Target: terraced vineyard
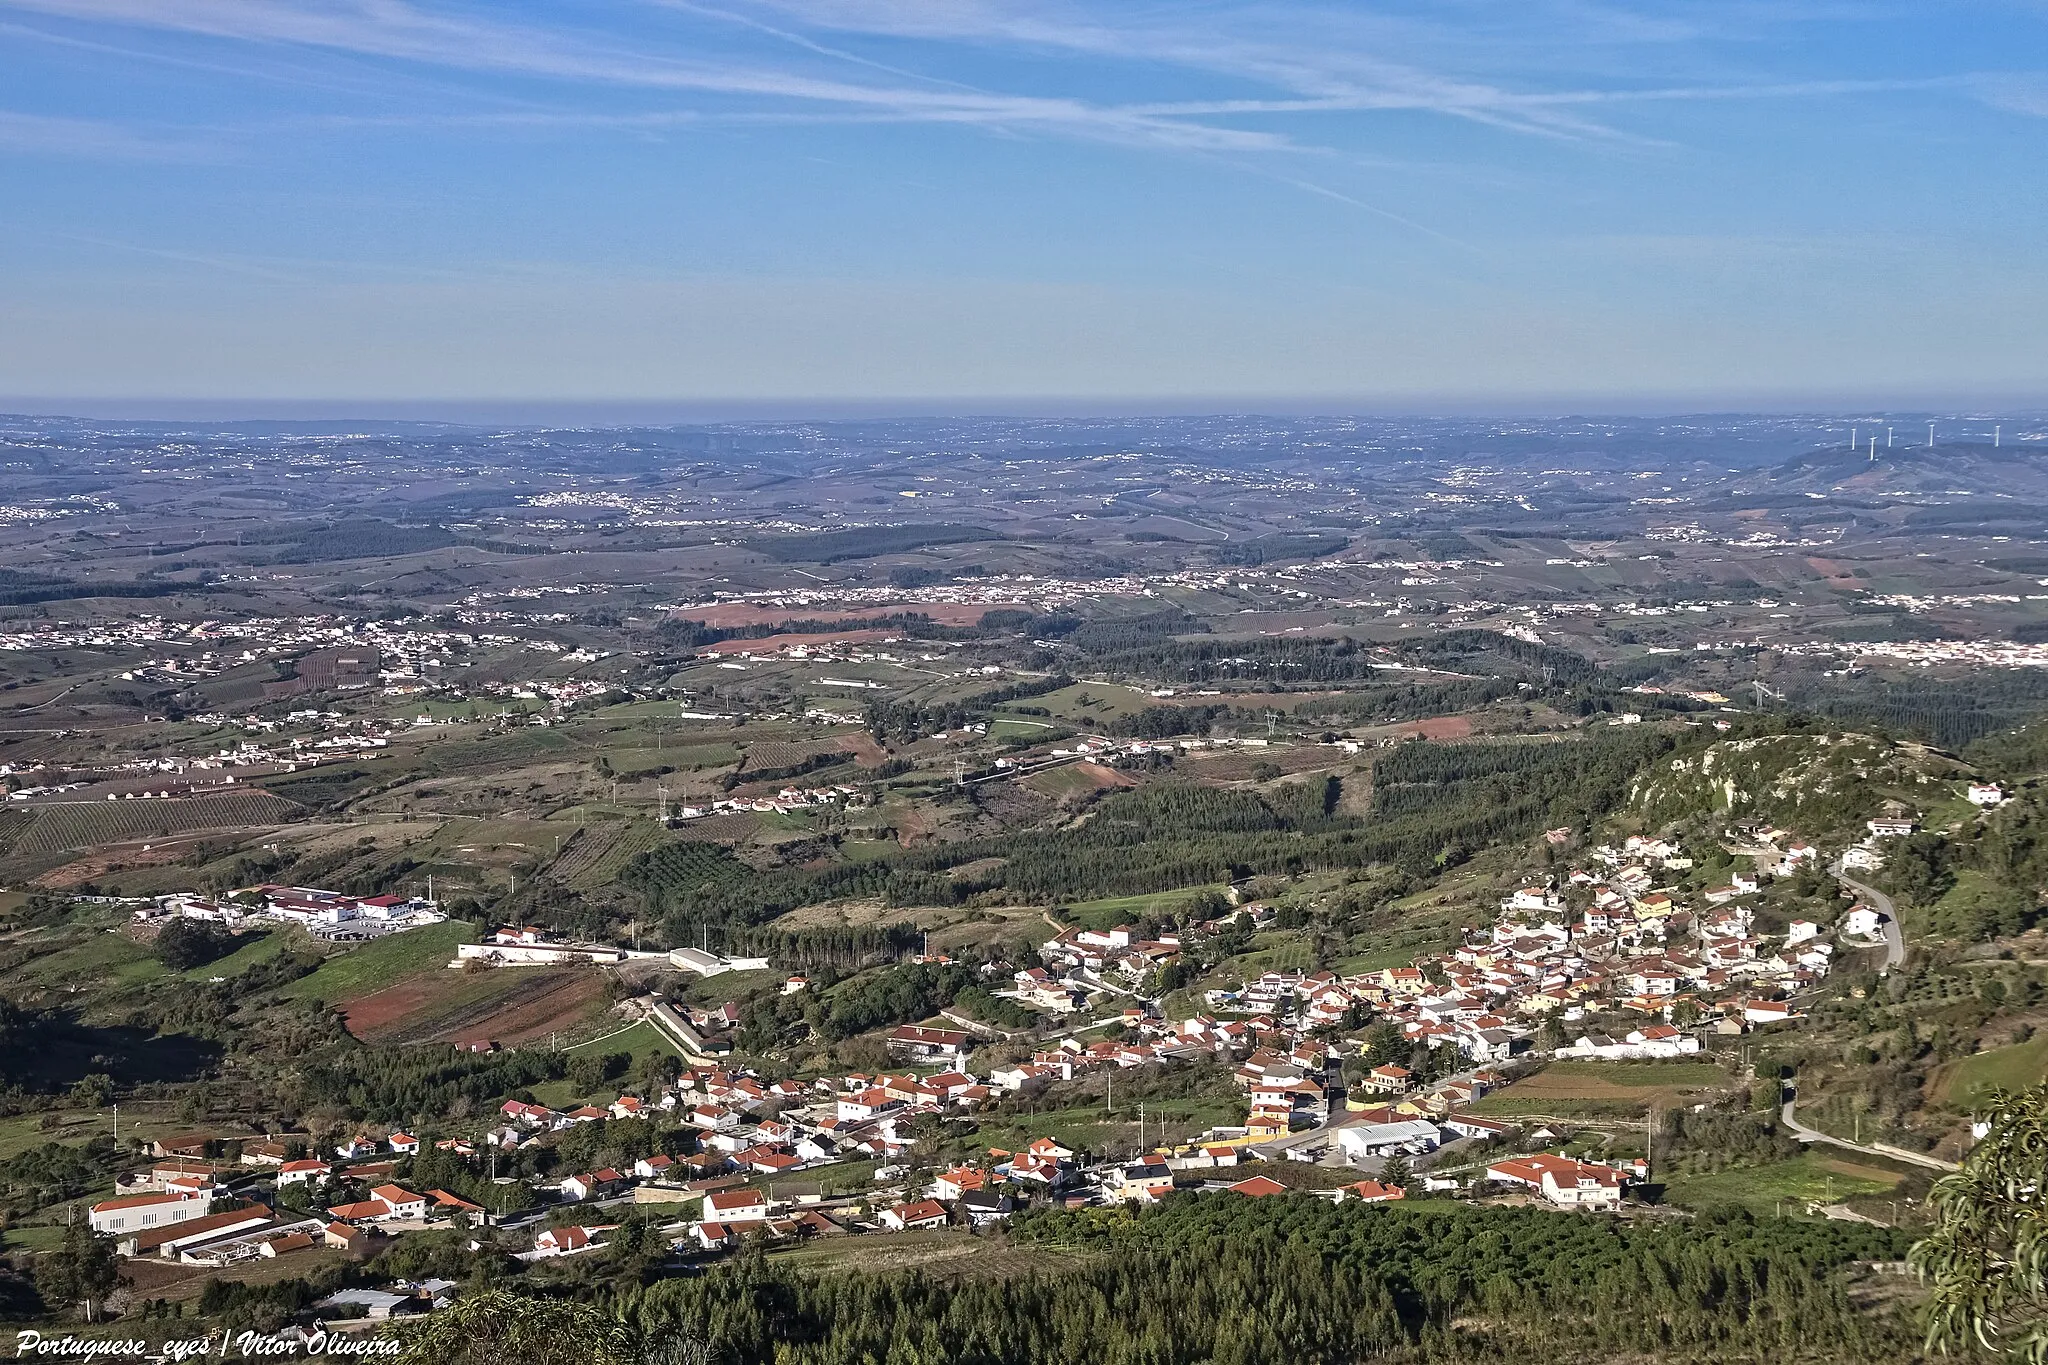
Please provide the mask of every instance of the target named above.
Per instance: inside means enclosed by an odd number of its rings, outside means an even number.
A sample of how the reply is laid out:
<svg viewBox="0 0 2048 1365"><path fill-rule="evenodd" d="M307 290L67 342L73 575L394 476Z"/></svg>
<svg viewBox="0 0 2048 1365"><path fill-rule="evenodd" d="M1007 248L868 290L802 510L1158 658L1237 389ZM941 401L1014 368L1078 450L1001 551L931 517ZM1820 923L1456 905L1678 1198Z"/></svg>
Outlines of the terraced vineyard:
<svg viewBox="0 0 2048 1365"><path fill-rule="evenodd" d="M820 755L842 752L842 747L835 738L805 741L753 743L746 747L741 769L742 775L756 771L778 771L797 767Z"/></svg>
<svg viewBox="0 0 2048 1365"><path fill-rule="evenodd" d="M16 809L0 810L0 857L13 851L14 845L26 832L34 820L28 812Z"/></svg>
<svg viewBox="0 0 2048 1365"><path fill-rule="evenodd" d="M550 867L551 875L577 890L592 890L612 884L626 864L640 854L658 847L664 840L663 830L651 820L635 819L596 822L581 829Z"/></svg>
<svg viewBox="0 0 2048 1365"><path fill-rule="evenodd" d="M133 838L176 834L195 830L283 824L304 812L301 806L268 792L250 791L185 799L106 802L48 805L27 813L32 821L8 850L17 856L32 857L94 847ZM0 826L0 846L6 842L7 829Z"/></svg>

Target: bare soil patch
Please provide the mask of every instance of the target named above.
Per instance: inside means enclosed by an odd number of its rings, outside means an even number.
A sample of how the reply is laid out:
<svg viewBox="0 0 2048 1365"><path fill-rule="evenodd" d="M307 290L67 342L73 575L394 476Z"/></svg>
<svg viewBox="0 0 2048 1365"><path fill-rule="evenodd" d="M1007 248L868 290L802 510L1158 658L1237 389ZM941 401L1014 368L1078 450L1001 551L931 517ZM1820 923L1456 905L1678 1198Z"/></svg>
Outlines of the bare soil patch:
<svg viewBox="0 0 2048 1365"><path fill-rule="evenodd" d="M602 1009L606 996L604 972L596 968L542 969L532 977L520 976L515 994L498 995L434 1021L432 1032L424 1041L492 1040L507 1045L516 1045L577 1026ZM535 969L500 968L495 971L529 973Z"/></svg>
<svg viewBox="0 0 2048 1365"><path fill-rule="evenodd" d="M416 976L342 1006L349 1031L361 1041L389 1045L421 1042L490 1040L511 1046L583 1022L602 1004L606 993L601 969L577 967L500 967L481 974L458 974L444 969Z"/></svg>
<svg viewBox="0 0 2048 1365"><path fill-rule="evenodd" d="M1459 739L1471 736L1475 728L1471 719L1465 715L1428 718L1411 722L1395 727L1398 732L1419 734L1428 739L1435 740Z"/></svg>
<svg viewBox="0 0 2048 1365"><path fill-rule="evenodd" d="M191 844L213 836L209 834L109 846L45 872L35 879L33 884L52 889L69 889L97 879L114 870L169 864L177 861Z"/></svg>

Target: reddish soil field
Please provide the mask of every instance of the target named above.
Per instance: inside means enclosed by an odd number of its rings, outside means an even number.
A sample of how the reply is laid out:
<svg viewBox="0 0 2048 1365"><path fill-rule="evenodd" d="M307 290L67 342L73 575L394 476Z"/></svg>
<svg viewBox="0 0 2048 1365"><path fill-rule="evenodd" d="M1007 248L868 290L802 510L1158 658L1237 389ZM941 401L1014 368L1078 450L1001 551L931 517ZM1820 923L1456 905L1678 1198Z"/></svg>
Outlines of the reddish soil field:
<svg viewBox="0 0 2048 1365"><path fill-rule="evenodd" d="M346 1027L356 1038L367 1040L374 1034L394 1029L409 1017L423 1013L443 993L448 983L440 977L421 976L343 1004L342 1008Z"/></svg>
<svg viewBox="0 0 2048 1365"><path fill-rule="evenodd" d="M938 623L950 625L970 625L976 623L985 612L1002 609L1005 604L986 605L976 604L907 602L901 604L861 608L838 608L827 606L803 608L787 608L746 604L724 604L698 609L683 609L674 613L677 618L701 621L709 627L726 628L774 623L789 620L829 620L868 619L900 613L922 613Z"/></svg>
<svg viewBox="0 0 2048 1365"><path fill-rule="evenodd" d="M1447 716L1419 720L1396 727L1400 732L1420 734L1428 739L1437 740L1465 738L1473 734L1474 725L1468 716Z"/></svg>
<svg viewBox="0 0 2048 1365"><path fill-rule="evenodd" d="M450 999L474 994L478 985L474 977L446 972L425 974L343 1005L348 1030L362 1041L391 1044L433 1041L493 1040L510 1046L583 1021L601 1003L605 991L603 974L597 969L569 967L501 967L492 970L483 996L450 1006Z"/></svg>
<svg viewBox="0 0 2048 1365"><path fill-rule="evenodd" d="M854 755L858 767L873 768L887 761L888 754L873 737L864 731L849 735L841 735L837 737L839 748Z"/></svg>
<svg viewBox="0 0 2048 1365"><path fill-rule="evenodd" d="M1073 765L1073 771L1088 779L1097 789L1130 788L1138 785L1138 781L1128 775L1099 764L1084 761Z"/></svg>
<svg viewBox="0 0 2048 1365"><path fill-rule="evenodd" d="M1857 581L1852 573L1841 565L1827 559L1816 557L1807 557L1806 562L1809 567L1828 581L1829 585L1837 587L1855 586Z"/></svg>
<svg viewBox="0 0 2048 1365"><path fill-rule="evenodd" d="M54 889L69 889L97 879L114 869L161 865L177 861L186 851L186 846L203 836L168 836L163 839L149 840L146 850L142 841L109 846L44 873L34 879L34 885Z"/></svg>
<svg viewBox="0 0 2048 1365"><path fill-rule="evenodd" d="M570 968L558 970L545 969L533 978L531 988L497 998L435 1021L431 1039L448 1041L491 1040L507 1045L517 1045L581 1023L602 1007L605 996L605 977L600 969ZM532 968L502 968L498 971L534 972Z"/></svg>

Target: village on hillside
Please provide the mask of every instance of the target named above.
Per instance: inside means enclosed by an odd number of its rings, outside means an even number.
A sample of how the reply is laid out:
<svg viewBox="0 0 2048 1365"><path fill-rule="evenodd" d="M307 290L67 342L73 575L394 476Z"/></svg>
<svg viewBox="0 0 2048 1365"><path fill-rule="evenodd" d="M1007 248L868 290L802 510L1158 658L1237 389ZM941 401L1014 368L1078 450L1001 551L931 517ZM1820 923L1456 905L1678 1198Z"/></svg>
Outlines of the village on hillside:
<svg viewBox="0 0 2048 1365"><path fill-rule="evenodd" d="M1607 1159L1566 1132L1472 1112L1531 1059L1650 1062L1698 1054L1706 1037L1793 1024L1843 952L1882 946L1884 916L1854 904L1832 925L1795 919L1778 935L1758 932L1754 902L1769 879L1823 866L1814 844L1753 821L1725 832L1747 864L1694 900L1667 885L1694 862L1677 843L1641 834L1591 848L1500 898L1493 921L1411 964L1351 974L1278 970L1202 991L1198 1011L1170 1019L1159 985L1189 940L1270 921L1272 906L1243 898L1211 919L1144 938L1132 928L1060 927L1031 965L983 965L990 990L1044 1021L1030 1057L971 1070L1000 1030L954 1015L893 1027L883 1037L894 1070L778 1079L724 1060L741 1012L652 996L627 1002L682 1058L605 1102L560 1109L508 1096L487 1120L431 1134L373 1130L320 1141L309 1133L165 1138L89 1220L127 1255L218 1267L320 1246L361 1252L389 1238L451 1224L530 1233L529 1260L602 1248L630 1209L655 1217L675 1256L712 1256L746 1243L992 1224L1034 1205L1147 1204L1186 1190L1261 1197L1303 1187L1338 1201L1441 1196L1615 1211L1652 1173L1643 1155ZM1083 1151L1049 1134L934 1165L930 1139L950 1122L995 1114L1024 1126L1033 1107L1078 1082L1200 1063L1229 1070L1245 1117L1192 1135L1149 1138L1118 1151ZM168 895L135 910L138 921L285 922L328 940L376 937L443 921L432 899L262 885L222 897ZM691 949L637 952L509 926L462 945L451 966L499 968L659 959L701 977L770 965ZM1913 831L1903 818L1871 821L1871 838L1836 858L1850 868L1881 862L1883 842ZM1552 830L1548 845L1572 844L1571 830Z"/></svg>

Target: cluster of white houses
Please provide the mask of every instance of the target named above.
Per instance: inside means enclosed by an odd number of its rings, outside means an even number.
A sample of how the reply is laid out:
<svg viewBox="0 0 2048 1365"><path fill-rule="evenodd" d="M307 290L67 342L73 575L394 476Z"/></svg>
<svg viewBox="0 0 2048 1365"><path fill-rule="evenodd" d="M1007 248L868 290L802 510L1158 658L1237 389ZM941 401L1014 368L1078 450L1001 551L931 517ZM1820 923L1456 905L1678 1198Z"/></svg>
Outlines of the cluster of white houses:
<svg viewBox="0 0 2048 1365"><path fill-rule="evenodd" d="M885 1040L901 1071L774 1082L744 1070L700 1065L657 1094L564 1110L508 1099L482 1137L438 1143L467 1159L534 1146L582 1124L657 1118L688 1135L671 1154L557 1178L540 1192L593 1210L590 1220L541 1231L528 1256L569 1256L605 1244L604 1206L623 1200L680 1205L696 1215L671 1224L678 1247L713 1251L751 1237L895 1230L1002 1219L1030 1195L1072 1201L1154 1200L1177 1188L1220 1189L1255 1197L1282 1192L1284 1182L1216 1174L1257 1157L1326 1149L1372 1170L1387 1156L1427 1154L1450 1142L1504 1138L1511 1128L1469 1110L1551 1019L1555 1055L1607 1059L1675 1057L1699 1050L1702 1028L1736 1031L1797 1017L1793 1002L1828 975L1835 948L1818 924L1795 920L1784 934L1759 934L1751 900L1762 876L1738 873L1690 905L1658 881L1692 861L1670 842L1641 836L1591 850L1587 866L1514 889L1488 927L1468 931L1453 950L1402 966L1352 974L1277 971L1207 995L1204 1013L1169 1022L1145 991L1183 949L1178 934L1068 927L1042 945L1042 964L1015 972L1006 994L1055 1017L1124 1003L1120 1013L1040 1044L1029 1058L970 1072L969 1059L994 1031L925 1024L899 1026ZM341 1144L325 1157L267 1142L245 1143L240 1160L270 1185L261 1200L229 1194L214 1164L173 1153L90 1213L93 1228L116 1237L124 1252L219 1264L319 1245L359 1246L368 1229L403 1230L485 1211L446 1190L411 1191L397 1181L397 1162L419 1150L419 1138L400 1132ZM901 1178L927 1115L961 1115L1085 1075L1201 1058L1228 1063L1244 1098L1246 1121L1123 1162L1092 1164L1051 1137L949 1169L912 1189ZM351 925L408 926L441 918L432 901L266 885L223 901L168 896L141 914L294 921L334 937ZM1564 1207L1613 1208L1642 1170L1540 1154L1492 1160L1483 1179ZM654 954L558 940L538 929L497 929L459 956L507 964L664 958L703 975L767 965L689 949ZM1403 1057L1428 1056L1431 1085L1390 1059L1355 1073L1342 1106L1332 1105L1344 1061L1364 1055L1368 1025L1394 1024ZM830 1202L803 1175L855 1160L877 1166L874 1188ZM1777 831L1746 830L1780 874L1820 861L1818 851ZM356 1193L316 1214L279 1213L272 1205L295 1185L327 1190L337 1180ZM733 1008L676 1014L676 1025L713 1032L733 1024ZM1403 1192L1367 1179L1336 1195L1384 1202ZM1875 938L1881 923L1860 906L1843 927L1853 938ZM1592 1022L1635 1014L1627 1028ZM1232 910L1257 922L1263 906Z"/></svg>

